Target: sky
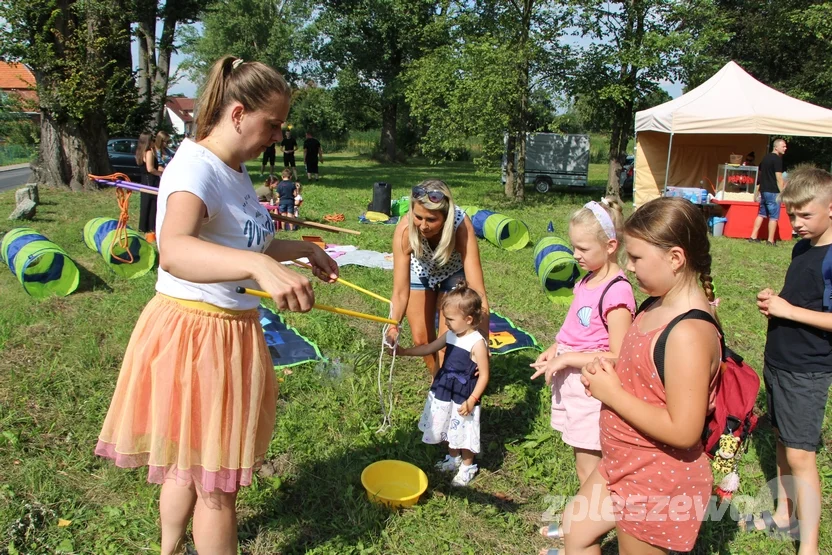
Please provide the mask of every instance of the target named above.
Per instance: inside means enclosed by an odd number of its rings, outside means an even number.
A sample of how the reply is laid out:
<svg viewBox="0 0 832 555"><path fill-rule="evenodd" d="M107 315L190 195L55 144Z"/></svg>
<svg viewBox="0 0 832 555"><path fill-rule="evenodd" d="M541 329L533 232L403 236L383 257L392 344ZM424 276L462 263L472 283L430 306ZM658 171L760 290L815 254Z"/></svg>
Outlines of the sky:
<svg viewBox="0 0 832 555"><path fill-rule="evenodd" d="M195 97L197 89L196 85L188 79L187 75L183 75L179 82L172 86L169 91L169 94L182 94L188 97ZM682 84L678 82L671 82L665 81L659 84L673 99L682 95ZM172 71L175 71L184 58L182 54L174 54L171 61ZM135 60L137 48L134 42L134 58Z"/></svg>
<svg viewBox="0 0 832 555"><path fill-rule="evenodd" d="M169 89L169 94L181 94L191 98L196 96L197 86L187 78L187 75L183 75L180 80ZM171 63L172 75L173 75L176 69L185 57L181 54L176 53L172 55Z"/></svg>
<svg viewBox="0 0 832 555"><path fill-rule="evenodd" d="M178 82L169 89L169 94L182 94L188 97L195 97L197 92L197 85L189 80L188 76L183 74ZM682 94L682 84L678 82L673 82L665 81L659 84L672 98L676 98ZM175 75L175 72L179 65L184 60L185 56L180 53L173 53L171 61L171 76ZM138 46L135 38L132 43L133 60L138 60ZM193 26L201 33L202 27L201 23L197 23ZM157 25L157 35L161 34L161 21Z"/></svg>
<svg viewBox="0 0 832 555"><path fill-rule="evenodd" d="M672 98L676 98L682 95L682 91L683 85L679 82L672 82L664 81L660 83L660 87L666 91Z"/></svg>
<svg viewBox="0 0 832 555"><path fill-rule="evenodd" d="M169 94L182 94L188 97L196 97L197 86L188 79L186 75L183 75L178 83L171 86L169 90ZM171 60L171 77L173 77L180 63L184 60L185 56L180 53L173 53ZM131 45L132 57L134 64L134 69L138 68L137 62L138 58L138 42L134 36ZM157 24L157 36L161 35L162 29L162 24L160 20ZM202 24L198 23L194 26L201 32L202 28Z"/></svg>

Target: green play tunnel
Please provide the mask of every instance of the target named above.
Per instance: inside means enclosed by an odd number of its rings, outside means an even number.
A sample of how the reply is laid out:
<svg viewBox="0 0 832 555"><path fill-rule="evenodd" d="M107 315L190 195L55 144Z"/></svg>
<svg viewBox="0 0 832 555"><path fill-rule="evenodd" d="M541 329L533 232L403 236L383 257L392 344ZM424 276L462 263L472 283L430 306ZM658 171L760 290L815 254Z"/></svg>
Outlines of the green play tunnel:
<svg viewBox="0 0 832 555"><path fill-rule="evenodd" d="M573 256L573 252L566 241L558 237L550 236L542 239L537 243L534 250L535 270L539 278L541 286L549 299L553 302L560 304L571 304L574 286L581 274L580 270Z"/></svg>
<svg viewBox="0 0 832 555"><path fill-rule="evenodd" d="M0 256L20 282L27 293L37 299L53 295L65 296L70 294L78 287L80 276L78 268L66 252L31 228L15 228L6 233L0 245Z"/></svg>
<svg viewBox="0 0 832 555"><path fill-rule="evenodd" d="M508 250L519 250L526 246L530 240L529 228L523 222L498 213L473 207L466 207L465 211L471 219L475 233L480 238L484 238L496 246Z"/></svg>
<svg viewBox="0 0 832 555"><path fill-rule="evenodd" d="M116 219L104 218L95 218L87 222L84 228L84 241L89 248L98 252L104 259L110 269L119 276L129 279L141 277L153 269L156 261L156 251L140 234L128 227L127 231L128 239L128 248L126 249L119 243L116 231L118 223Z"/></svg>

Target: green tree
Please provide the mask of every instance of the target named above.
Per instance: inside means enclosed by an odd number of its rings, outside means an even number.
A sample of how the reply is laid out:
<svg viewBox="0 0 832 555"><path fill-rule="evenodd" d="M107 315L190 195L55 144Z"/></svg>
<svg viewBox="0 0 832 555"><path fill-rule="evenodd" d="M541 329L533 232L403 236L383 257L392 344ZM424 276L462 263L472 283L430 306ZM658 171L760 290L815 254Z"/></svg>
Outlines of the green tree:
<svg viewBox="0 0 832 555"><path fill-rule="evenodd" d="M210 2L200 15L203 30L201 34L192 26L183 28L182 33L183 44L181 50L187 56L181 67L196 81L201 82L214 62L224 55L233 55L248 61L260 61L273 67L292 80L296 76L290 69L291 63L300 60L303 37L300 32L311 15L311 3L306 0L285 0L278 2L267 0L230 0Z"/></svg>
<svg viewBox="0 0 832 555"><path fill-rule="evenodd" d="M294 91L289 120L294 126L304 131L312 131L317 138L327 140L336 140L345 138L349 129L347 121L337 108L335 102L335 96L333 91L312 85L303 87Z"/></svg>
<svg viewBox="0 0 832 555"><path fill-rule="evenodd" d="M770 86L802 99L832 106L832 68L829 63L832 53L832 22L832 3L819 3L815 0L789 0L773 3L761 3L748 0L714 0L715 17L696 22L704 32L722 35L723 40L711 41L695 60L690 56L682 58L685 83L692 88L708 79L727 62L733 60L758 79Z"/></svg>
<svg viewBox="0 0 832 555"><path fill-rule="evenodd" d="M370 84L362 82L358 75L348 67L337 74L337 85L332 91L335 105L345 121L349 122L349 127L353 130L364 131L372 129L377 129L381 120L381 97Z"/></svg>
<svg viewBox="0 0 832 555"><path fill-rule="evenodd" d="M6 94L0 93L0 138L13 145L35 145L38 139L38 128L26 113L37 109L32 101L28 101L15 94Z"/></svg>
<svg viewBox="0 0 832 555"><path fill-rule="evenodd" d="M356 76L360 82L369 87L378 95L381 115L381 144L383 153L388 160L395 160L397 153L397 120L404 91L402 79L406 65L436 46L436 38L443 35L435 33L433 15L444 9L438 0L325 0L311 29L313 40L312 55L318 63L324 79L333 80L344 71Z"/></svg>
<svg viewBox="0 0 832 555"><path fill-rule="evenodd" d="M586 101L595 118L609 121L610 133L608 194L618 194L621 164L632 134L633 118L641 99L657 91L659 82L678 78L683 55L694 57L704 49L704 41L714 38L709 34L703 34L689 23L689 18L700 18L711 10L709 0L693 0L687 3L671 3L660 0L571 0L575 11L574 24L590 42L576 48L578 70L570 86L572 94Z"/></svg>
<svg viewBox="0 0 832 555"><path fill-rule="evenodd" d="M153 115L152 127L157 130L163 121L165 104L170 80L170 65L171 57L176 48L175 41L177 25L192 23L208 3L208 0L166 0L162 2L155 0L135 0L136 33L138 48L138 68L137 81L139 92L139 99ZM161 33L157 39L156 27L159 20L163 23Z"/></svg>
<svg viewBox="0 0 832 555"><path fill-rule="evenodd" d="M428 129L419 142L422 151L432 162L452 158L467 147L467 140L472 137L482 137L482 157L474 161L480 164L487 164L497 158L504 151L504 132L508 129L512 113L518 104L517 83L516 76L507 71L494 71L494 68L510 67L517 61L516 52L503 40L489 36L481 36L475 41L469 40L459 45L439 47L410 65L407 76L406 98L414 117Z"/></svg>
<svg viewBox="0 0 832 555"><path fill-rule="evenodd" d="M480 163L492 162L505 150L507 158L505 194L511 199L524 200L526 133L553 125L552 92L558 90L569 57L563 54L569 50L557 42L562 32L563 11L560 4L535 0L505 2L484 0L476 3L458 2L436 17L446 19L435 28L446 28L452 40L412 63L408 71L407 98L415 116L429 129L422 140L422 150L433 159L452 156L464 145L466 138L479 137L483 140L483 156L476 161Z"/></svg>
<svg viewBox="0 0 832 555"><path fill-rule="evenodd" d="M133 121L137 97L130 61L130 14L116 0L46 0L35 2L28 0L4 0L0 5L0 16L7 22L0 30L0 48L6 59L25 62L36 76L41 115L41 137L38 157L32 168L38 182L53 186L68 186L73 190L83 190L89 183L86 175L109 173L110 167L106 152L108 125L104 123Z"/></svg>
<svg viewBox="0 0 832 555"><path fill-rule="evenodd" d="M565 114L561 115L558 120L561 125L567 125L573 130L568 132L583 133L589 132L610 134L613 124L613 118L614 110L607 99L603 99L593 96L580 95L572 100ZM641 111L659 105L672 99L670 95L663 89L657 87L642 94L636 101L635 111ZM631 121L630 136L634 135L633 121Z"/></svg>
<svg viewBox="0 0 832 555"><path fill-rule="evenodd" d="M832 107L832 66L829 62L832 57L832 3L813 0L791 0L761 3L744 0L714 0L715 17L708 17L694 22L702 32L720 36L724 40L712 40L699 57L683 56L683 77L689 88L695 87L709 78L731 59L761 82L791 96L826 107ZM832 140L818 138L796 137L789 140L788 164L793 164L804 161L819 163L827 168L832 155Z"/></svg>

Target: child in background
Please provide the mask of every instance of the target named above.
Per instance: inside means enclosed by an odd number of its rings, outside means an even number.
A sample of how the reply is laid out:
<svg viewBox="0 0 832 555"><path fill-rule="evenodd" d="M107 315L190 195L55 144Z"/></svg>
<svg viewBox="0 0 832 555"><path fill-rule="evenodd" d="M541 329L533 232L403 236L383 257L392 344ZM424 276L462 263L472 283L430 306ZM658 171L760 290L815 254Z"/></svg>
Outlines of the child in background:
<svg viewBox="0 0 832 555"><path fill-rule="evenodd" d="M545 374L546 384L552 387L551 426L562 433L562 440L573 448L579 481L582 485L596 467L601 457L599 422L601 402L587 395L581 380L581 368L599 356L616 357L632 320L636 307L632 288L618 263L623 227L623 212L618 200L609 196L600 203L592 201L573 214L569 227L569 235L576 261L582 269L589 272L574 288L574 297L566 317L554 343L531 366L536 370L531 380ZM541 529L541 535L552 538L561 537L562 531L556 523Z"/></svg>
<svg viewBox="0 0 832 555"><path fill-rule="evenodd" d="M300 182L295 182L296 189L296 193L294 199L294 217L299 219L299 208L302 204L303 200L301 193L302 186Z"/></svg>
<svg viewBox="0 0 832 555"><path fill-rule="evenodd" d="M671 321L696 309L711 319L714 302L707 222L696 206L682 198L659 198L642 205L626 222L624 231L629 270L634 271L641 290L650 295L623 340L618 359L599 358L582 369L582 378L588 393L603 403L600 421L602 460L564 511L565 553L601 553L600 539L615 527L620 553L657 554L672 551L688 552L693 548L712 492L713 476L701 439L706 417L712 407L721 358L720 339L715 322L689 318L679 321L669 333L664 354L664 381L660 378L653 357L655 339ZM591 500L592 510L580 509Z"/></svg>
<svg viewBox="0 0 832 555"><path fill-rule="evenodd" d="M770 289L762 290L757 297L759 311L769 319L764 358L764 378L769 416L775 431L778 486L774 516L768 510L757 516L748 515L740 522L744 529L796 534L799 520L799 555L818 554L821 506L821 490L816 451L822 443L822 427L832 376L832 345L828 336L832 329L832 315L824 310L824 261L832 241L832 175L822 169L803 167L791 172L789 183L780 196L801 239L794 248L782 291L777 295Z"/></svg>
<svg viewBox="0 0 832 555"><path fill-rule="evenodd" d="M269 202L273 205L276 201L275 190L279 180L271 174L265 181L263 185L259 187L255 191L258 197L258 201Z"/></svg>
<svg viewBox="0 0 832 555"><path fill-rule="evenodd" d="M154 151L157 161L157 166L161 168L166 167L172 158L171 152L168 146L170 142L170 137L166 131L160 131L156 133L155 142L155 147Z"/></svg>
<svg viewBox="0 0 832 555"><path fill-rule="evenodd" d="M164 171L164 167L158 164L158 150L157 145L165 143L166 136L165 132L159 132L154 142L150 133L142 133L139 138L136 151L135 159L140 168L142 184L158 189L160 177ZM156 237L157 195L149 193L141 193L139 225L139 231L144 232L146 240L151 243L156 243Z"/></svg>
<svg viewBox="0 0 832 555"><path fill-rule="evenodd" d="M436 353L445 348L444 362L433 379L418 429L423 432L423 442L430 445L448 441L449 454L435 466L443 472L456 472L451 485L464 487L472 480L478 469L474 461L475 455L480 452L480 401L489 380L488 344L477 329L482 315L482 300L476 291L468 287L463 279L454 289L445 295L442 305L448 331L431 343L406 349L399 347L396 354L403 356L424 356Z"/></svg>
<svg viewBox="0 0 832 555"><path fill-rule="evenodd" d="M276 190L279 201L278 209L281 216L294 217L295 209L295 197L297 193L297 188L296 183L291 180L292 173L291 169L287 168L282 171L282 180L276 185ZM284 230L292 231L297 227L284 221L282 224Z"/></svg>

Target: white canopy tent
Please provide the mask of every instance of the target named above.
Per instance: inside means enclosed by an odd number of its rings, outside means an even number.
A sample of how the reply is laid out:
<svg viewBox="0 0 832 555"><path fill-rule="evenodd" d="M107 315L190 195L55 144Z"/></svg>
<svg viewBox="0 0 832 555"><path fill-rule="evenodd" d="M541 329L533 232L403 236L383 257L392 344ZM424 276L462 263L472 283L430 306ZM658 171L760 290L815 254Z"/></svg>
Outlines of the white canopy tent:
<svg viewBox="0 0 832 555"><path fill-rule="evenodd" d="M832 111L791 97L760 83L732 61L704 83L678 98L636 114L635 125L636 133L635 202L637 206L662 195L666 186L698 187L700 181L715 180L717 164L727 162L730 154L746 154L754 150L758 163L768 150L770 136L805 136L832 137Z"/></svg>

